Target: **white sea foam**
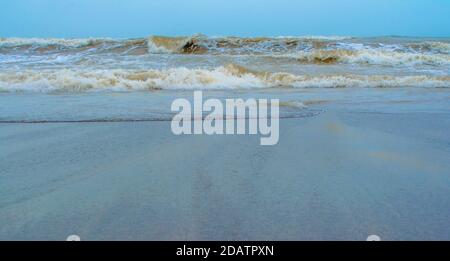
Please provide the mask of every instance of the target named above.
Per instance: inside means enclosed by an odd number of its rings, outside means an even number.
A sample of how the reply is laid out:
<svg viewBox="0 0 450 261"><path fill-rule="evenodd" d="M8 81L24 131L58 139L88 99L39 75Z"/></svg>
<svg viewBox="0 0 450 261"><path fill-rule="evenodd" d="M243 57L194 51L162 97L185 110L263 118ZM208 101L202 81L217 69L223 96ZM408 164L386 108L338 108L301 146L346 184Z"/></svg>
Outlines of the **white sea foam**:
<svg viewBox="0 0 450 261"><path fill-rule="evenodd" d="M53 38L0 38L0 47L16 47L29 45L32 46L44 46L59 45L69 47L81 47L91 45L99 42L106 41L113 41L109 38L85 38L75 39Z"/></svg>
<svg viewBox="0 0 450 261"><path fill-rule="evenodd" d="M151 36L147 38L127 39L110 39L106 38L80 39L0 38L0 91L78 91L123 90L188 89L276 88L295 88L378 87L449 87L450 57L450 44L448 39L435 39L359 38L307 36L303 37L258 37L252 38L230 37L210 37L202 35L184 37ZM263 72L254 71L234 64L242 64Z"/></svg>
<svg viewBox="0 0 450 261"><path fill-rule="evenodd" d="M356 50L339 49L335 50L321 50L303 51L293 54L285 55L288 57L297 58L300 62L311 63L346 63L363 64L386 65L439 65L450 66L450 55L444 54L433 54L413 53L401 52L379 49L362 49Z"/></svg>
<svg viewBox="0 0 450 261"><path fill-rule="evenodd" d="M432 76L420 75L416 76L350 75L323 75L315 76L284 73L253 72L237 65L228 65L209 70L200 69L175 68L159 70L93 70L87 71L65 70L45 70L37 71L33 70L14 72L0 72L0 91L31 91L37 92L60 91L90 91L113 90L127 90L131 91L165 89L228 89L251 88L332 88L359 87L386 88L399 87L450 88L450 76Z"/></svg>

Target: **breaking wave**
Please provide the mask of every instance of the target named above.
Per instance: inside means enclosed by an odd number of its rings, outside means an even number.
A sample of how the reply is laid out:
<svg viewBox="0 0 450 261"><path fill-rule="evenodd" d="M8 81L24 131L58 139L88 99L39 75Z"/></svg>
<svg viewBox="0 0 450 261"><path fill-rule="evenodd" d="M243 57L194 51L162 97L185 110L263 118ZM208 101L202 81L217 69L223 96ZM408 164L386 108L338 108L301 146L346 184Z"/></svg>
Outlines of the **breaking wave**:
<svg viewBox="0 0 450 261"><path fill-rule="evenodd" d="M102 38L97 38L75 39L53 38L0 38L0 47L5 48L9 47L11 48L15 47L32 46L36 46L34 47L41 46L41 47L48 46L59 46L71 48L90 46L98 44L104 42L109 42L113 41L112 39Z"/></svg>
<svg viewBox="0 0 450 261"><path fill-rule="evenodd" d="M125 39L125 40L106 38L67 39L47 38L0 38L0 53L27 54L49 54L56 53L61 54L78 52L111 53L134 54L129 52L139 48L142 50L136 54L147 54L147 39Z"/></svg>
<svg viewBox="0 0 450 261"><path fill-rule="evenodd" d="M298 75L280 72L276 73L252 71L237 65L231 64L210 70L202 69L175 68L155 70L100 70L80 71L63 69L59 70L33 70L13 72L0 72L0 91L7 92L23 91L40 92L69 91L67 92L98 91L106 90L113 91L138 91L168 89L227 89L250 88L335 88L358 87L386 88L403 87L450 88L450 76L427 76L423 75L413 76L358 75L321 75L317 76L305 75Z"/></svg>
<svg viewBox="0 0 450 261"><path fill-rule="evenodd" d="M251 38L229 37L209 37L202 35L192 35L194 36L182 37L152 36L147 38L127 39L95 38L82 39L0 38L0 55L41 55L54 54L61 55L77 53L94 55L99 54L130 55L171 54L186 54L195 55L199 54L218 55L264 55L275 59L280 58L290 58L295 59L300 63L328 64L343 63L351 64L400 65L413 66L417 65L450 66L450 44L449 40L435 41L399 41L395 43L385 43L385 39L363 39L343 37L310 36L302 37L259 37Z"/></svg>
<svg viewBox="0 0 450 261"><path fill-rule="evenodd" d="M192 53L190 54L199 53L205 53L207 50L207 48L199 44L199 40L195 37L175 37L155 36L151 36L148 40L148 49L149 53Z"/></svg>
<svg viewBox="0 0 450 261"><path fill-rule="evenodd" d="M295 58L304 63L321 63L325 64L338 63L375 64L380 65L450 65L450 55L444 54L431 54L415 53L399 52L387 50L366 49L358 50L351 50L339 49L337 50L324 50L302 51L297 54L291 55L289 56Z"/></svg>
<svg viewBox="0 0 450 261"><path fill-rule="evenodd" d="M435 42L425 41L427 42L419 43L414 43L406 45L413 50L421 52L429 52L445 54L450 54L450 43L446 42Z"/></svg>

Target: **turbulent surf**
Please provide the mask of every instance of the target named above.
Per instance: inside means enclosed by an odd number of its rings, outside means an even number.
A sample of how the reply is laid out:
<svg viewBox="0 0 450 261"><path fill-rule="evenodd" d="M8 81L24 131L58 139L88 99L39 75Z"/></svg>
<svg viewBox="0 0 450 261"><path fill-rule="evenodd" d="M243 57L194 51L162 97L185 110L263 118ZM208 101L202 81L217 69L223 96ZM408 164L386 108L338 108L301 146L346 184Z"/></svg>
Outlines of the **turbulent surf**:
<svg viewBox="0 0 450 261"><path fill-rule="evenodd" d="M426 88L450 88L450 38L421 38L387 37L365 38L324 36L243 38L237 37L210 37L201 35L182 37L153 36L134 39L115 39L107 38L83 39L0 38L0 92L42 92L65 91L69 92L98 91L156 91L162 89L209 89L272 88L362 88L366 87L377 88L409 87Z"/></svg>

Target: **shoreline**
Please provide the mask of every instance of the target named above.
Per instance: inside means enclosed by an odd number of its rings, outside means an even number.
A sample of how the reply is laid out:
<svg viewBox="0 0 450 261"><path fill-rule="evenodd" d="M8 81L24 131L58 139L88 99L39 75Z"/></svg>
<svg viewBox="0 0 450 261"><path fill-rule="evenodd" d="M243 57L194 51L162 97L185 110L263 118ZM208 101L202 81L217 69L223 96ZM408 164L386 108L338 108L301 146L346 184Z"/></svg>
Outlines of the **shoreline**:
<svg viewBox="0 0 450 261"><path fill-rule="evenodd" d="M365 240L368 235L377 234L384 240L450 240L450 215L448 195L450 191L448 168L450 135L447 130L450 125L448 113L377 113L363 114L341 111L329 111L314 117L297 119L284 119L280 121L280 140L277 146L261 147L257 136L246 135L190 136L175 136L170 131L170 122L107 123L71 124L0 124L0 164L4 166L0 176L0 240L64 240L68 235L76 234L85 240Z"/></svg>

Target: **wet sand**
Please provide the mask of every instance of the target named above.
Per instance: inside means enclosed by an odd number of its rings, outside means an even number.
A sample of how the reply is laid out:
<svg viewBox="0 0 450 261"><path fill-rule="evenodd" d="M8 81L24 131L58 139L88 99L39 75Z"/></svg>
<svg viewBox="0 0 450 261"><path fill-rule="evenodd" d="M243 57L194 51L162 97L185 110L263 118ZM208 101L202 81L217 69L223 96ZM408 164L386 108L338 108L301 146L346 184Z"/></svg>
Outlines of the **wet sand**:
<svg viewBox="0 0 450 261"><path fill-rule="evenodd" d="M170 130L170 122L7 124L0 124L0 240L64 240L68 235L77 234L84 240L364 240L371 234L379 235L382 240L450 240L450 131L449 113L360 113L329 111L315 117L295 119L283 119L280 123L280 140L277 146L259 146L259 136L234 135L228 136L174 136Z"/></svg>

